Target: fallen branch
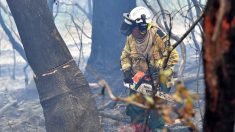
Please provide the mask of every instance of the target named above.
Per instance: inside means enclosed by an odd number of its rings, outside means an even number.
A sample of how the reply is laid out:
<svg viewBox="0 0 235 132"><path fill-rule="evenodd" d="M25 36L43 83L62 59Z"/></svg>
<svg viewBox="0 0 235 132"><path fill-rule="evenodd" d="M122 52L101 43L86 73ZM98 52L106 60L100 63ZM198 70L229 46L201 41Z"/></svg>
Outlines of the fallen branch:
<svg viewBox="0 0 235 132"><path fill-rule="evenodd" d="M113 115L102 112L101 112L98 114L102 117L108 118L114 120L126 123L130 123L130 122L127 118L123 118L116 116L118 115Z"/></svg>
<svg viewBox="0 0 235 132"><path fill-rule="evenodd" d="M99 106L98 111L101 111L107 108L111 108L115 107L117 103L112 101L110 101L108 102L100 107Z"/></svg>
<svg viewBox="0 0 235 132"><path fill-rule="evenodd" d="M12 102L8 103L0 109L0 115L1 115L10 107L17 104L17 100L13 100L15 101L10 101Z"/></svg>

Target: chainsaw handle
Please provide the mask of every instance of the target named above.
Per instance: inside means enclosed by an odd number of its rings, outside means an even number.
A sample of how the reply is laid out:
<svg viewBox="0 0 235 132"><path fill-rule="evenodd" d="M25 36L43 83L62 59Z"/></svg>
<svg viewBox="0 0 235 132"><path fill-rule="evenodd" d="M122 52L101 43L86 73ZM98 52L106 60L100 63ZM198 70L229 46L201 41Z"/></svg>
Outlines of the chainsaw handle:
<svg viewBox="0 0 235 132"><path fill-rule="evenodd" d="M145 81L151 81L150 75L147 74L143 76L138 82L135 86L135 90L137 90L140 85ZM146 78L150 78L150 80L145 80Z"/></svg>

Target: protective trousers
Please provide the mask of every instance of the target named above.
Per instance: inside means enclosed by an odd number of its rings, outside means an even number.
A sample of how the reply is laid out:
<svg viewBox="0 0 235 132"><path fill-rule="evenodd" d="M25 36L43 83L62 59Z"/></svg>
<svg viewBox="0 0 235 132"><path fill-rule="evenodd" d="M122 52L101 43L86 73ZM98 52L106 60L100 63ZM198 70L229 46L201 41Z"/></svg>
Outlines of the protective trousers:
<svg viewBox="0 0 235 132"><path fill-rule="evenodd" d="M163 129L164 125L165 125L165 121L163 119L161 115L160 116L156 110L152 110L148 111L133 105L129 104L126 109L126 114L131 117L131 122L134 124L140 124L145 125L145 124L147 120L147 125L151 130L155 130L155 131ZM170 89L171 88L168 88L164 85L160 84L160 87L161 91L168 93L169 93ZM130 95L133 94L135 94L135 91L131 90L130 91Z"/></svg>

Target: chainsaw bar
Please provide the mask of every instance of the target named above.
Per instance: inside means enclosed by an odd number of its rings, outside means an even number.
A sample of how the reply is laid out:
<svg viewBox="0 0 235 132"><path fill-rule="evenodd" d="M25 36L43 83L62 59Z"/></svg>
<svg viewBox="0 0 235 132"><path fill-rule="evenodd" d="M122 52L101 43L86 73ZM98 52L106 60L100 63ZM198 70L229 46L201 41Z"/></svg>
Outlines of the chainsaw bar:
<svg viewBox="0 0 235 132"><path fill-rule="evenodd" d="M136 92L143 94L143 95L152 96L152 86L149 84L143 83L145 84L141 84L138 89L135 89L135 85L127 84L129 83L124 83L124 86ZM174 98L169 94L166 93L161 91L156 91L158 92L154 95L157 97L170 102L175 102Z"/></svg>

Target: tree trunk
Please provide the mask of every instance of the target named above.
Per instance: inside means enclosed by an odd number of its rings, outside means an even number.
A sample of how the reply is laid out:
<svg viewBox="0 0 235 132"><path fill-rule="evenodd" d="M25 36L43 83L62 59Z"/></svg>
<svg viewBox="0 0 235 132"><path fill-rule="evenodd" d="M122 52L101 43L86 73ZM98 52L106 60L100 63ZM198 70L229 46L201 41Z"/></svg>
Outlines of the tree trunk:
<svg viewBox="0 0 235 132"><path fill-rule="evenodd" d="M208 0L206 11L206 15L204 21L204 28L205 34L204 38L203 51L205 76L206 90L206 106L204 124L204 131L209 132L230 132L234 131L235 115L235 58L235 16L235 0Z"/></svg>
<svg viewBox="0 0 235 132"><path fill-rule="evenodd" d="M97 78L93 78L91 72L98 75L100 78L98 79L105 79L109 83L111 87L115 87L114 91L115 93L120 92L122 84L122 75L120 69L120 60L121 50L123 49L126 38L125 36L121 35L119 28L123 20L123 13L130 12L132 8L136 6L136 0L93 0L93 20L92 25L93 29L92 32L92 44L91 55L88 61L88 65L86 71L90 81L96 81Z"/></svg>
<svg viewBox="0 0 235 132"><path fill-rule="evenodd" d="M26 54L27 59L35 75L35 80L40 99L40 102L43 108L45 119L46 130L49 132L74 132L79 131L86 132L101 131L97 110L95 106L95 102L89 90L88 84L72 57L64 42L56 28L53 21L53 17L48 8L46 0L6 0L9 6L16 23Z"/></svg>
<svg viewBox="0 0 235 132"><path fill-rule="evenodd" d="M53 9L55 1L56 0L47 0L47 2L49 10L52 14L53 16Z"/></svg>

